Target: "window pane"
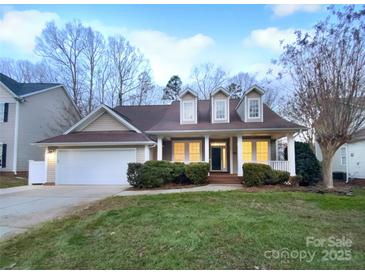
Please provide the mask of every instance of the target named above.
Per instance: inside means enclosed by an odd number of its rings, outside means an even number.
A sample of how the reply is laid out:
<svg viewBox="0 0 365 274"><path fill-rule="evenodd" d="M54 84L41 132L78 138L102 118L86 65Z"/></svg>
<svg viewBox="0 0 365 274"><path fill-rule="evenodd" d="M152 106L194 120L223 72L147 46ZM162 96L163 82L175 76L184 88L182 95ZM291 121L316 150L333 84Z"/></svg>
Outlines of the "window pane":
<svg viewBox="0 0 365 274"><path fill-rule="evenodd" d="M243 161L246 162L252 161L252 142L250 141L243 141Z"/></svg>
<svg viewBox="0 0 365 274"><path fill-rule="evenodd" d="M257 99L258 100L254 99L256 100L249 100L249 117L252 118L258 118L259 116L259 100Z"/></svg>
<svg viewBox="0 0 365 274"><path fill-rule="evenodd" d="M183 116L185 121L190 121L194 120L193 106L193 102L185 102L183 103L184 105L184 110L183 108L184 113Z"/></svg>
<svg viewBox="0 0 365 274"><path fill-rule="evenodd" d="M256 143L256 160L259 161L268 161L268 142L266 141L259 141L257 142Z"/></svg>
<svg viewBox="0 0 365 274"><path fill-rule="evenodd" d="M201 161L201 157L200 142L193 142L189 143L189 161Z"/></svg>
<svg viewBox="0 0 365 274"><path fill-rule="evenodd" d="M181 161L179 162L185 161L185 143L181 142L175 142L173 147L174 155L174 161Z"/></svg>
<svg viewBox="0 0 365 274"><path fill-rule="evenodd" d="M216 101L216 119L218 119L225 120L226 118L226 102L224 101Z"/></svg>
<svg viewBox="0 0 365 274"><path fill-rule="evenodd" d="M346 155L347 157L346 152L346 147L342 147L340 150L341 161L341 165L346 165Z"/></svg>

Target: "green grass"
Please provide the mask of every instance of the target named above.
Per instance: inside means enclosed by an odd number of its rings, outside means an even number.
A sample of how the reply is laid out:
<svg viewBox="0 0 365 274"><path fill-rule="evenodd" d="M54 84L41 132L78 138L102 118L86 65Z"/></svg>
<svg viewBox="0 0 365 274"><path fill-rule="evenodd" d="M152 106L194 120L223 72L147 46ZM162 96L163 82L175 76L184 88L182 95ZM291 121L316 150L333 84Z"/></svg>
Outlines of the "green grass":
<svg viewBox="0 0 365 274"><path fill-rule="evenodd" d="M13 176L1 176L0 174L0 188L7 188L20 186L27 185L27 183L28 183L26 178L22 178Z"/></svg>
<svg viewBox="0 0 365 274"><path fill-rule="evenodd" d="M119 197L109 198L66 218L48 223L24 234L0 243L0 268L29 269L256 269L365 269L365 190L358 190L350 197L334 195L296 192L276 192L246 193L238 191L215 193L188 193L151 196ZM344 249L350 250L351 259L347 261L337 259L330 261L322 260L324 251L330 248L306 247L306 237L327 238L332 236L338 238L346 237L352 240L352 246ZM295 258L283 259L265 258L265 250L280 250L315 252L314 260L309 262Z"/></svg>

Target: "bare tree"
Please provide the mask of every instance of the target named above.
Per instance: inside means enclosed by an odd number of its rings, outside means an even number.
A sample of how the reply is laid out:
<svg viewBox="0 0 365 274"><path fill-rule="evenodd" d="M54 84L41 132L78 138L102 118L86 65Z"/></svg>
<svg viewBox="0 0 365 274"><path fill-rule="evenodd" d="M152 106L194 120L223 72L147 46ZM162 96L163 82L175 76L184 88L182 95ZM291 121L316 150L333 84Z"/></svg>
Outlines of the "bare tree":
<svg viewBox="0 0 365 274"><path fill-rule="evenodd" d="M65 73L65 83L72 92L73 101L77 106L81 108L80 104L81 98L82 67L82 54L86 48L85 29L79 21L72 21L74 22L67 23L63 29L59 29L54 22L47 23L46 27L42 32L41 36L36 38L36 53L41 56L54 63L58 68L60 72Z"/></svg>
<svg viewBox="0 0 365 274"><path fill-rule="evenodd" d="M153 91L154 87L149 71L143 71L138 77L138 87L137 87L135 92L131 95L129 100L131 105L144 105L148 104L148 98L153 94L149 94Z"/></svg>
<svg viewBox="0 0 365 274"><path fill-rule="evenodd" d="M249 89L252 86L257 83L257 80L255 75L252 75L248 73L242 72L240 72L238 73L229 79L229 82L233 84L237 87L240 87L235 89L235 94L234 92L233 97L237 98L241 98L243 94L242 93ZM231 89L233 87L232 85Z"/></svg>
<svg viewBox="0 0 365 274"><path fill-rule="evenodd" d="M197 91L201 98L207 99L210 97L210 93L214 90L227 84L227 72L221 67L215 65L211 63L206 63L196 66L192 70L191 77L193 86Z"/></svg>
<svg viewBox="0 0 365 274"><path fill-rule="evenodd" d="M117 89L119 101L119 105L123 105L124 101L124 96L129 93L135 90L138 86L138 77L140 73L148 68L148 63L138 49L130 45L130 44L125 38L121 36L111 37L110 36L108 45L109 47L109 52L111 63L112 68L114 72L114 78L116 82Z"/></svg>
<svg viewBox="0 0 365 274"><path fill-rule="evenodd" d="M339 147L351 139L352 135L365 123L365 116L364 112L365 106L365 22L364 18L365 12L365 6L358 11L352 6L345 6L340 10L330 7L332 15L315 25L312 34L303 34L299 31L296 32L297 36L296 41L291 44L285 46L284 51L280 58L280 63L292 77L294 85L294 94L290 101L291 108L304 120L311 124L317 141L322 151L323 157L323 180L326 188L333 188L332 169L332 157Z"/></svg>
<svg viewBox="0 0 365 274"><path fill-rule="evenodd" d="M85 58L85 67L87 87L88 87L86 107L86 113L90 113L94 109L95 105L95 84L97 76L104 76L102 75L98 75L97 71L102 63L102 58L105 53L105 44L103 36L99 32L92 30L90 27L86 29L85 44L85 49L83 53Z"/></svg>
<svg viewBox="0 0 365 274"><path fill-rule="evenodd" d="M53 82L53 83L58 82L57 74L54 68L44 60L36 63L32 63L26 60L16 60L5 58L0 58L0 72L15 80L19 82L23 82L27 83L32 82L38 82L42 83Z"/></svg>

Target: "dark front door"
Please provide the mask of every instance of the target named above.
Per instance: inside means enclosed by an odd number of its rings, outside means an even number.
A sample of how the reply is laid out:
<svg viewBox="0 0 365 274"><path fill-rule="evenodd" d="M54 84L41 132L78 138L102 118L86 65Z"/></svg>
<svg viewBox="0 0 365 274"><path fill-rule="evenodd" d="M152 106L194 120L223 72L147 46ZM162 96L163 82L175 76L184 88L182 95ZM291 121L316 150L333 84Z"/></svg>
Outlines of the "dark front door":
<svg viewBox="0 0 365 274"><path fill-rule="evenodd" d="M221 170L221 148L219 147L212 147L212 170Z"/></svg>

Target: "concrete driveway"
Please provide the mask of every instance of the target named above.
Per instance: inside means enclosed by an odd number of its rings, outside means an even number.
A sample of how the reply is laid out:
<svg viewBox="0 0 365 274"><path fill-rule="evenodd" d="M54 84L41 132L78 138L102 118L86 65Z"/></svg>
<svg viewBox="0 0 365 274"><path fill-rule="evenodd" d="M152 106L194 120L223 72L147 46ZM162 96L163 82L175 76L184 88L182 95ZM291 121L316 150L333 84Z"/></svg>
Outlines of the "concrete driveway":
<svg viewBox="0 0 365 274"><path fill-rule="evenodd" d="M16 188L4 189L0 189L0 239L22 232L35 225L61 216L72 211L76 207L114 195L129 187L130 186L25 186Z"/></svg>

